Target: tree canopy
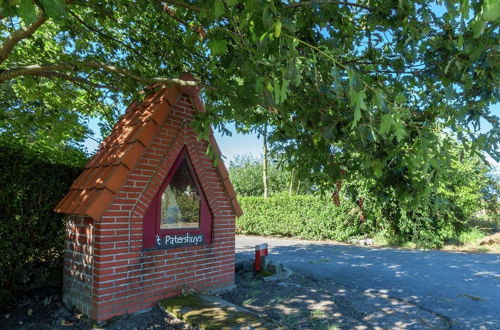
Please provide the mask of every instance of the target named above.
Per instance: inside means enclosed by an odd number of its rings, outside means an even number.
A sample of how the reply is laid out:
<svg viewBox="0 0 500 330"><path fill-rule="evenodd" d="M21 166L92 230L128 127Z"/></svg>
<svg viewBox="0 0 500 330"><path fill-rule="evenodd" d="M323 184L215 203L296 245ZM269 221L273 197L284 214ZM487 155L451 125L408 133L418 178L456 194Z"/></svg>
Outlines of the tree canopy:
<svg viewBox="0 0 500 330"><path fill-rule="evenodd" d="M366 177L372 179L381 199L395 193L400 200L413 204L422 202L429 197L442 168L461 157L461 153L448 152L457 139L464 147L462 152L487 153L499 160L500 119L489 112L490 105L499 102L499 40L500 2L493 0L429 1L423 0L281 1L259 0L183 0L146 1L110 0L2 0L0 8L0 77L1 87L0 131L36 139L42 136L53 144L85 137L87 116L97 116L109 125L113 124L125 104L162 84L185 83L177 79L182 71L192 72L198 77L208 111L198 119L196 127L206 137L209 125L223 129L223 122L234 121L241 130L270 124L269 141L274 152L283 154L289 165L324 189L334 189L338 178ZM480 124L486 120L493 128L488 132L480 132Z"/></svg>

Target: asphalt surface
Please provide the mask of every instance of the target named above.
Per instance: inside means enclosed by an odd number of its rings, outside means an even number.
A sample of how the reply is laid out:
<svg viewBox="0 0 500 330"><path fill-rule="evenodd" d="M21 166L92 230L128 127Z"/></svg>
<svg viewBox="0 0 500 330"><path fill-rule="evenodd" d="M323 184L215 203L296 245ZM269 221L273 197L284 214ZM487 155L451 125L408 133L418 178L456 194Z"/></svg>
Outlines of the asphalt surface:
<svg viewBox="0 0 500 330"><path fill-rule="evenodd" d="M447 328L456 329L500 329L500 254L475 254L435 251L400 250L396 249L363 247L323 242L279 239L248 236L236 236L236 255L238 261L252 258L255 244L268 243L270 258L275 263L281 263L296 272L312 276L320 280L326 280L347 287L368 297L374 295L391 300L395 299L413 304L424 311L434 313L447 321Z"/></svg>

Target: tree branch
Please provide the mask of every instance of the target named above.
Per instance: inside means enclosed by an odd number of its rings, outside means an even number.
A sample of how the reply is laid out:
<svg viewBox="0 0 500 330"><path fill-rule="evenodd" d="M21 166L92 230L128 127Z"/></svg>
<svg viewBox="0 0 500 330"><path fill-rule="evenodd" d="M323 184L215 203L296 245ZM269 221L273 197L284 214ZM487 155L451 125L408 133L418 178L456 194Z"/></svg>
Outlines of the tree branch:
<svg viewBox="0 0 500 330"><path fill-rule="evenodd" d="M201 8L189 4L183 1L175 0L166 0L165 2L171 5L172 5L184 8L190 10L190 11L199 12L201 11Z"/></svg>
<svg viewBox="0 0 500 330"><path fill-rule="evenodd" d="M196 25L192 25L176 16L176 11L173 9L169 8L169 6L165 3L159 0L158 2L159 2L163 12L173 19L182 24L188 29L198 34L200 40L203 40L206 34L206 32L202 26L197 24Z"/></svg>
<svg viewBox="0 0 500 330"><path fill-rule="evenodd" d="M319 5L343 5L361 8L370 11L374 11L374 9L370 7L356 3L341 1L317 0L319 1L303 1L295 3L291 3L284 6L284 8L294 8L310 6Z"/></svg>
<svg viewBox="0 0 500 330"><path fill-rule="evenodd" d="M120 90L116 87L113 87L108 85L100 84L92 82L87 79L81 77L73 76L58 72L48 71L50 72L34 72L29 75L36 76L37 76L49 78L59 78L64 80L73 82L78 84L78 85L82 84L97 88L107 89L116 92Z"/></svg>
<svg viewBox="0 0 500 330"><path fill-rule="evenodd" d="M141 53L132 47L121 41L112 36L110 36L106 34L98 29L88 24L72 11L71 10L67 11L81 24L91 31L106 39L113 41L125 47L134 53L142 59L150 63L151 63L151 61L140 54Z"/></svg>
<svg viewBox="0 0 500 330"><path fill-rule="evenodd" d="M10 35L6 39L0 47L0 64L4 62L8 57L13 48L17 45L17 43L23 39L30 37L47 19L44 12L41 9L38 15L34 22L15 31Z"/></svg>
<svg viewBox="0 0 500 330"><path fill-rule="evenodd" d="M6 70L0 71L0 82L4 82L20 76L33 75L37 75L40 73L44 73L58 71L77 71L82 68L91 69L97 69L105 71L140 82L147 84L153 84L157 83L164 84L175 84L183 86L196 86L200 84L195 81L186 81L181 79L156 77L150 78L137 75L125 69L102 63L91 61L82 62L58 63L52 64L32 65L14 68Z"/></svg>

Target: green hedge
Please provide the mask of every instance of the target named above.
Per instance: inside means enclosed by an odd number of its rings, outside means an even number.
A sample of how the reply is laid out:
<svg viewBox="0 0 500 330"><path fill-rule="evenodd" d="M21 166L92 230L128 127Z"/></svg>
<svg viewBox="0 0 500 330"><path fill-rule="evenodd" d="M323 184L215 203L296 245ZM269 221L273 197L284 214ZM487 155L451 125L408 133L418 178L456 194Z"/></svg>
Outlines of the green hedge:
<svg viewBox="0 0 500 330"><path fill-rule="evenodd" d="M55 206L68 190L71 184L80 172L85 159L85 154L72 148L61 150L27 147L12 141L0 140L0 274L0 306L5 307L15 299L16 294L20 293L46 283L51 273L62 273L64 231L63 216L52 211Z"/></svg>
<svg viewBox="0 0 500 330"><path fill-rule="evenodd" d="M329 198L311 195L294 195L290 196L283 194L265 199L261 197L242 197L238 198L244 213L237 221L237 233L271 236L290 237L318 240L328 239L344 241L354 236L361 234L362 230L358 217L358 209L352 204L345 202L340 207L336 207Z"/></svg>

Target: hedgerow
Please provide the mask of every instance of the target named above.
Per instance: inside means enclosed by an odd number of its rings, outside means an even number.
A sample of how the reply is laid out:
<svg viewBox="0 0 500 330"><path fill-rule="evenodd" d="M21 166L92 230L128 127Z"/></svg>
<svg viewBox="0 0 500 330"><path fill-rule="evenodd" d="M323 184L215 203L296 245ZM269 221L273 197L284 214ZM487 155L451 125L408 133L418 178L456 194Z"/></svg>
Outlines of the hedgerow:
<svg viewBox="0 0 500 330"><path fill-rule="evenodd" d="M62 274L64 231L63 215L54 213L53 208L69 189L69 187L79 173L85 161L85 155L81 152L71 148L59 151L52 148L44 149L22 145L12 140L0 139L0 266L0 306L7 307L8 303L12 302L17 294L38 286L46 282L52 273Z"/></svg>
<svg viewBox="0 0 500 330"><path fill-rule="evenodd" d="M237 233L271 236L290 237L320 240L325 239L338 240L342 241L362 233L364 229L358 219L359 211L355 205L347 202L338 207L333 204L329 198L313 195L293 195L279 194L266 199L262 197L242 197L238 198L244 212L243 216L237 219Z"/></svg>
<svg viewBox="0 0 500 330"><path fill-rule="evenodd" d="M403 168L399 170L392 168L385 168L380 174L369 179L359 176L354 172L344 172L341 180L337 179L334 187L308 185L307 195L295 195L289 188L292 183L291 172L281 168L280 177L288 177L288 184L270 185L271 198L252 197L248 194L258 194L263 180L258 180L261 170L258 162L231 162L230 175L245 214L238 221L238 232L250 234L321 239L346 240L353 238L371 237L395 245L411 242L421 247L438 248L477 227L482 218L481 227L497 228L496 222L483 220L498 218L499 192L497 179L488 174L488 170L477 155L472 155L465 152L463 147L455 146L454 152L463 156L460 162L452 159L446 166L429 168L435 178L430 181L416 168ZM321 191L328 195L338 192L340 206L336 207L331 198L314 195ZM400 182L404 188L394 188L391 182L396 180Z"/></svg>
<svg viewBox="0 0 500 330"><path fill-rule="evenodd" d="M269 236L303 238L301 239L349 241L354 238L376 237L382 238L391 244L398 245L407 242L413 242L422 247L440 247L449 240L453 240L463 232L471 230L471 220L481 207L481 196L476 193L468 192L458 186L453 194L445 188L437 196L431 196L435 203L446 203L446 207L442 207L437 211L421 206L408 210L402 207L397 197L393 196L384 203L376 203L367 192L363 192L363 207L354 201L347 198L349 194L344 191L341 205L336 207L330 198L318 195L289 195L284 193L265 198L258 196L240 197L238 198L244 213L237 221L237 233ZM353 183L344 188L353 189Z"/></svg>

